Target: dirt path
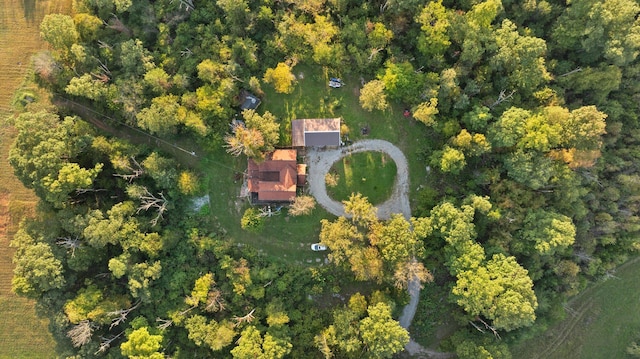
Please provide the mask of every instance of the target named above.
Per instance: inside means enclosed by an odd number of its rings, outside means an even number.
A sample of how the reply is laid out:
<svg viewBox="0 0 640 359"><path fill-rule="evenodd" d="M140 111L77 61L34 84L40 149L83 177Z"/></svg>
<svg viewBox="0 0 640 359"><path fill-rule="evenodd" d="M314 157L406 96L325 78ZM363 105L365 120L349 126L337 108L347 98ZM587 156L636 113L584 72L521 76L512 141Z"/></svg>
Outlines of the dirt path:
<svg viewBox="0 0 640 359"><path fill-rule="evenodd" d="M184 148L164 140L132 127L124 127L124 124L119 127L113 126L114 119L106 118L106 116L80 103L58 96L52 98L52 103L60 109L65 109L80 116L84 120L92 124L106 133L118 138L122 138L133 143L138 144L146 145L162 149L164 152L172 154L180 163L192 168L198 168L200 160L197 155L193 147Z"/></svg>
<svg viewBox="0 0 640 359"><path fill-rule="evenodd" d="M337 149L318 150L312 148L307 151L307 162L309 166L309 172L308 179L310 192L315 197L319 204L332 214L339 216L346 216L343 204L330 198L327 193L326 189L325 176L329 171L332 165L343 157L355 153L373 151L386 153L396 162L397 172L395 186L390 198L378 206L378 218L387 219L394 213L402 213L408 220L411 215L408 195L409 189L409 177L407 161L401 150L389 142L381 140L364 140L357 142L350 146Z"/></svg>

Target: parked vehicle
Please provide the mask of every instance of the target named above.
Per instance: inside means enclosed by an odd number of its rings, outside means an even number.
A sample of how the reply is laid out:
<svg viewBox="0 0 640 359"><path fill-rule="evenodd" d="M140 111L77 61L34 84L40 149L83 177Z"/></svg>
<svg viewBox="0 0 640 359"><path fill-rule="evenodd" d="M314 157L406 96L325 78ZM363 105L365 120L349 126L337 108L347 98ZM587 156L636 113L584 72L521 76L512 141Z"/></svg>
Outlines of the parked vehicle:
<svg viewBox="0 0 640 359"><path fill-rule="evenodd" d="M329 86L333 88L339 88L343 86L344 84L340 78L335 78L331 77L329 81Z"/></svg>
<svg viewBox="0 0 640 359"><path fill-rule="evenodd" d="M327 250L327 248L326 246L319 243L313 243L315 244L311 244L311 250L316 251L323 251Z"/></svg>

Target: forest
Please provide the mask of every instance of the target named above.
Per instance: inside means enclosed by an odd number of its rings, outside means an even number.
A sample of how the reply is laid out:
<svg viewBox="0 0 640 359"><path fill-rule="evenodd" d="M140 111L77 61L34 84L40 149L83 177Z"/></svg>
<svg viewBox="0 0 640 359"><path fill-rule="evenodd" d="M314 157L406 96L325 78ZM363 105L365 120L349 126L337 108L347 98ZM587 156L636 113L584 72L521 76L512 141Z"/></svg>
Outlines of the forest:
<svg viewBox="0 0 640 359"><path fill-rule="evenodd" d="M509 344L537 334L566 315L563 304L591 282L608 275L640 250L640 150L640 107L640 5L634 0L461 0L215 0L73 0L73 15L47 14L39 28L50 49L33 56L33 78L58 107L23 102L22 112L10 119L19 132L8 158L18 178L40 198L36 217L23 221L11 244L15 247L13 291L36 300L40 314L49 318L59 357L162 358L391 358L403 351L410 337L422 342L440 317L452 318L456 327L435 349L456 354L460 358L511 358ZM396 214L386 221L376 218L374 205L357 193L344 202L349 218L324 215L312 240L329 246L327 265L307 265L264 254L259 248L241 244L267 226L249 205L242 219L243 232L228 231L214 205L194 209L193 199L215 192L215 176L230 176L221 168L205 172L199 158L246 165L247 156L260 161L270 150L291 146L291 117L283 116L275 100L302 92L300 70L350 79L344 96L355 96L362 111L372 118L407 109L417 141L403 148L421 169L411 175L412 219ZM191 143L199 154L174 156L158 147L110 135L89 119L96 113L121 132L141 131L169 143ZM408 300L407 286L413 277L424 285L422 301L440 303L418 313L408 331L395 320ZM240 91L249 90L266 103L255 111L238 112ZM295 203L288 216L308 213L304 203ZM239 114L247 126L229 126ZM429 299L434 287L444 295Z"/></svg>

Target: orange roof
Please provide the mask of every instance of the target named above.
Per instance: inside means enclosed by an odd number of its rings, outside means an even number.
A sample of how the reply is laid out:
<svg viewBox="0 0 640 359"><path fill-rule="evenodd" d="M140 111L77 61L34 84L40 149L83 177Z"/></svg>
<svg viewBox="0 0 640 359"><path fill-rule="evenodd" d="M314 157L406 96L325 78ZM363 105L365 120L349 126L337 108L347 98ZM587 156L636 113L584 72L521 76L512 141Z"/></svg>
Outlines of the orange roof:
<svg viewBox="0 0 640 359"><path fill-rule="evenodd" d="M261 163L257 163L250 158L248 162L248 173L249 177L248 182L249 191L257 193L259 201L289 201L296 197L297 175L296 150L276 150L266 156L265 161Z"/></svg>

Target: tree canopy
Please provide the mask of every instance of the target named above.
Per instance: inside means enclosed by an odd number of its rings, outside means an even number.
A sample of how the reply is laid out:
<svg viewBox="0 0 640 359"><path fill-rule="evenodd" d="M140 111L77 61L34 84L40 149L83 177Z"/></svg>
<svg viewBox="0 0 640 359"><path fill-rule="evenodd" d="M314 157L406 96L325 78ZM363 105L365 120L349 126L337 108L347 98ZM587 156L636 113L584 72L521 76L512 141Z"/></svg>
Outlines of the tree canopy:
<svg viewBox="0 0 640 359"><path fill-rule="evenodd" d="M447 314L419 309L411 333L420 342L445 315L459 319L460 330L448 340L460 357L509 357L504 345L491 342L478 328L504 336L526 336L541 330L562 311L565 300L639 251L640 191L637 60L640 49L640 5L631 0L513 1L441 1L393 0L360 3L352 0L194 1L76 0L71 15L47 14L38 29L50 48L33 58L34 80L60 107L15 100L22 111L10 119L17 133L8 157L16 176L42 200L32 218L24 220L14 236L14 293L35 299L49 318L62 357L185 357L283 358L288 357L392 357L406 345L409 334L392 318L406 301L410 283L436 283L439 289L422 292L421 305L446 302ZM408 177L412 219L394 213L382 220L364 195L354 194L344 203L345 217L334 218L318 208L303 189L287 214L273 220L257 207L248 207L237 197L248 157L260 162L270 151L290 145L291 120L303 117L342 117L353 142L368 136L394 138L410 160ZM244 91L251 90L265 105L241 112ZM318 232L303 243L288 243L300 227ZM326 253L302 252L318 241L329 248ZM197 154L176 150L183 142L198 148ZM328 87L333 76L343 78L341 90ZM200 206L207 194L216 201Z"/></svg>

